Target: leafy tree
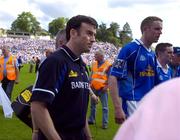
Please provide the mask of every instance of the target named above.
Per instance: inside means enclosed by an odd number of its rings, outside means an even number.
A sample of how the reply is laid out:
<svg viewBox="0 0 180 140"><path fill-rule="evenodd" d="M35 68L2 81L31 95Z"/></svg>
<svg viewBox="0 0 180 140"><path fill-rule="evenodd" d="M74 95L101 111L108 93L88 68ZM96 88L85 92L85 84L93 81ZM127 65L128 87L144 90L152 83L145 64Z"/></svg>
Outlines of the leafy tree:
<svg viewBox="0 0 180 140"><path fill-rule="evenodd" d="M43 29L41 29L38 33L37 31L37 35L44 36L49 36L50 34L47 30Z"/></svg>
<svg viewBox="0 0 180 140"><path fill-rule="evenodd" d="M55 36L60 29L64 29L68 20L68 18L60 17L56 19L55 19L49 23L49 33L51 33L51 35Z"/></svg>
<svg viewBox="0 0 180 140"><path fill-rule="evenodd" d="M4 35L6 31L4 30L6 29L0 28L0 36Z"/></svg>
<svg viewBox="0 0 180 140"><path fill-rule="evenodd" d="M113 22L110 24L110 26L108 29L105 23L100 24L98 30L97 29L97 34L96 36L97 40L105 42L108 42L114 44L115 46L119 46L121 45L118 37L117 37L119 29L119 25L117 23Z"/></svg>
<svg viewBox="0 0 180 140"><path fill-rule="evenodd" d="M124 45L132 40L132 31L128 23L127 23L124 25L122 30L120 30L120 28L119 24L115 22L111 22L110 26L108 29L105 23L101 23L98 28L97 31L96 39L99 41L108 42L113 44L117 47L121 47L124 46Z"/></svg>
<svg viewBox="0 0 180 140"><path fill-rule="evenodd" d="M101 23L103 24L100 24L98 30L97 28L97 32L96 39L100 41L106 42L108 40L108 36L110 36L110 32L108 32L107 28L105 23Z"/></svg>
<svg viewBox="0 0 180 140"><path fill-rule="evenodd" d="M120 35L119 39L120 37L120 41L122 45L123 46L129 42L132 41L132 31L128 23L126 22L124 26L123 25L123 30L119 32L119 37Z"/></svg>
<svg viewBox="0 0 180 140"><path fill-rule="evenodd" d="M28 32L33 34L35 35L37 31L39 31L41 29L40 24L33 15L29 12L23 12L19 15L18 15L17 19L14 21L13 22L11 25L11 30L16 31Z"/></svg>
<svg viewBox="0 0 180 140"><path fill-rule="evenodd" d="M127 21L123 27L123 31L125 31L128 36L132 38L132 31L129 24L128 25Z"/></svg>
<svg viewBox="0 0 180 140"><path fill-rule="evenodd" d="M119 38L112 36L110 36L109 39L108 43L109 42L113 44L117 47L121 47L122 46L119 40Z"/></svg>
<svg viewBox="0 0 180 140"><path fill-rule="evenodd" d="M120 26L117 24L119 23L113 22L110 24L110 28L108 30L112 33L114 37L117 37L119 30Z"/></svg>

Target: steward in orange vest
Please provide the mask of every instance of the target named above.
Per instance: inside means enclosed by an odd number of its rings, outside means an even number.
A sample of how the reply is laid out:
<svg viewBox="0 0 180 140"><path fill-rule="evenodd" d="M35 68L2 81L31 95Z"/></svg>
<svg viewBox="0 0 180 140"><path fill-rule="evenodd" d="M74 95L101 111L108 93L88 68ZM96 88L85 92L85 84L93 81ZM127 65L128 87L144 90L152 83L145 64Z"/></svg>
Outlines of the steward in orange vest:
<svg viewBox="0 0 180 140"><path fill-rule="evenodd" d="M11 55L6 63L6 66L7 76L6 76L8 80L15 80L16 78L16 74L15 69L16 65L15 67L16 63L16 61L15 57L12 56ZM2 81L4 77L3 70L4 72L4 56L1 56L0 59L0 81Z"/></svg>
<svg viewBox="0 0 180 140"><path fill-rule="evenodd" d="M107 60L99 67L98 68L98 63L97 61L93 62L92 67L92 74L91 79L92 77L91 85L94 89L99 90L103 88L107 85L108 80L107 71L108 71L110 66L111 66L111 63Z"/></svg>
<svg viewBox="0 0 180 140"><path fill-rule="evenodd" d="M15 82L17 84L19 81L18 82L19 75L19 71L16 58L14 56L10 55L10 53L8 49L8 46L4 46L2 49L2 54L3 54L0 58L0 80L2 84L2 87L5 92L11 101L11 96L14 85Z"/></svg>
<svg viewBox="0 0 180 140"><path fill-rule="evenodd" d="M108 60L104 61L104 56L99 50L95 55L96 61L93 62L92 67L92 74L91 79L92 77L91 83L91 87L96 90L100 90L104 88L106 85L107 87L108 81L108 77L107 72L112 64ZM102 62L103 62L103 61L105 62L100 65L99 63Z"/></svg>
<svg viewBox="0 0 180 140"><path fill-rule="evenodd" d="M92 68L91 83L91 87L96 96L98 96L101 102L102 106L102 126L103 129L107 129L108 127L108 111L109 113L108 104L108 74L111 64L108 60L104 61L104 54L103 50L99 49L95 54L95 60L97 60L92 63ZM89 124L93 124L95 123L96 111L96 106L95 102L91 100L91 106L90 115L88 121Z"/></svg>

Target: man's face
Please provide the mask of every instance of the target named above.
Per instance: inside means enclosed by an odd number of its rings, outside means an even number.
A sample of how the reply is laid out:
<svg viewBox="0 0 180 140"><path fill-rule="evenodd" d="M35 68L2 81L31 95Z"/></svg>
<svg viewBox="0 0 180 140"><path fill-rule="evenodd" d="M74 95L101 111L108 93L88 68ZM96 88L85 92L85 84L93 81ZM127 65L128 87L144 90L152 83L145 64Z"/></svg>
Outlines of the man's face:
<svg viewBox="0 0 180 140"><path fill-rule="evenodd" d="M60 49L61 47L67 43L66 36L64 35L63 35L59 36L59 38L55 41L57 41L56 44L56 50Z"/></svg>
<svg viewBox="0 0 180 140"><path fill-rule="evenodd" d="M152 26L147 27L146 31L146 35L149 42L153 43L158 42L159 38L162 33L162 22L160 21L155 21L150 25Z"/></svg>
<svg viewBox="0 0 180 140"><path fill-rule="evenodd" d="M91 25L92 24L82 23L80 28L81 29L77 30L76 43L80 53L82 53L89 52L92 46L92 45L95 41L96 30L95 26Z"/></svg>
<svg viewBox="0 0 180 140"><path fill-rule="evenodd" d="M6 57L7 57L9 53L8 49L4 48L2 50L2 54Z"/></svg>
<svg viewBox="0 0 180 140"><path fill-rule="evenodd" d="M103 55L99 53L95 53L95 60L99 62L101 62L104 58L104 56Z"/></svg>
<svg viewBox="0 0 180 140"><path fill-rule="evenodd" d="M47 58L50 54L52 54L53 51L49 49L47 50L46 50L45 54Z"/></svg>
<svg viewBox="0 0 180 140"><path fill-rule="evenodd" d="M177 66L179 66L180 64L180 54L174 54L172 61L172 65Z"/></svg>
<svg viewBox="0 0 180 140"><path fill-rule="evenodd" d="M166 63L167 64L171 62L174 55L173 54L173 47L167 47L165 51L162 53L162 57Z"/></svg>

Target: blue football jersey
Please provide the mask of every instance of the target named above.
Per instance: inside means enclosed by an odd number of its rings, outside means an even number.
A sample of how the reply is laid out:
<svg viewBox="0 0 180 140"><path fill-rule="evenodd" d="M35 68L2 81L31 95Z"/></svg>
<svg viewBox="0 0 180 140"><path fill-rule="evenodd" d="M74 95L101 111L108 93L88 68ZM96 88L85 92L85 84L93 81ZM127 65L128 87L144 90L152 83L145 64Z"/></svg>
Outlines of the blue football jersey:
<svg viewBox="0 0 180 140"><path fill-rule="evenodd" d="M172 77L175 78L176 77L180 77L180 66L174 66L170 65L172 72Z"/></svg>
<svg viewBox="0 0 180 140"><path fill-rule="evenodd" d="M116 76L118 80L119 96L127 100L133 100L138 101L150 90L154 87L155 83L156 62L155 58L155 54L150 48L149 50L143 46L143 45L141 41L136 39L129 43L121 49L116 59L113 64L110 75Z"/></svg>
<svg viewBox="0 0 180 140"><path fill-rule="evenodd" d="M180 66L178 66L177 69L175 77L180 77Z"/></svg>
<svg viewBox="0 0 180 140"><path fill-rule="evenodd" d="M155 81L156 85L157 85L172 78L172 70L168 65L167 71L164 71L162 67L158 61L157 60L157 63L156 74L157 72L156 76L156 80Z"/></svg>

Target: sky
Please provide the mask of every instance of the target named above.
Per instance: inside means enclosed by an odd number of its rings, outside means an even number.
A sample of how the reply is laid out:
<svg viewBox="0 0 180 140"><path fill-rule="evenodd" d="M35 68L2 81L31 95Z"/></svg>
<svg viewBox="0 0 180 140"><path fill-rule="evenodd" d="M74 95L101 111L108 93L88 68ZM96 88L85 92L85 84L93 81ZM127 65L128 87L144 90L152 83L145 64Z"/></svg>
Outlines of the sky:
<svg viewBox="0 0 180 140"><path fill-rule="evenodd" d="M41 27L48 30L48 23L55 19L59 17L64 17L71 18L71 17L79 14L84 15L90 16L96 19L99 24L104 23L108 26L112 22L116 22L120 25L120 29L122 29L124 25L127 21L132 29L133 37L138 39L141 37L140 26L142 20L148 16L156 16L160 17L163 21L163 32L158 42L167 42L171 43L175 46L180 46L180 20L178 19L180 11L180 0L0 0L0 28L10 29L12 23L23 11L32 13L40 23Z"/></svg>

